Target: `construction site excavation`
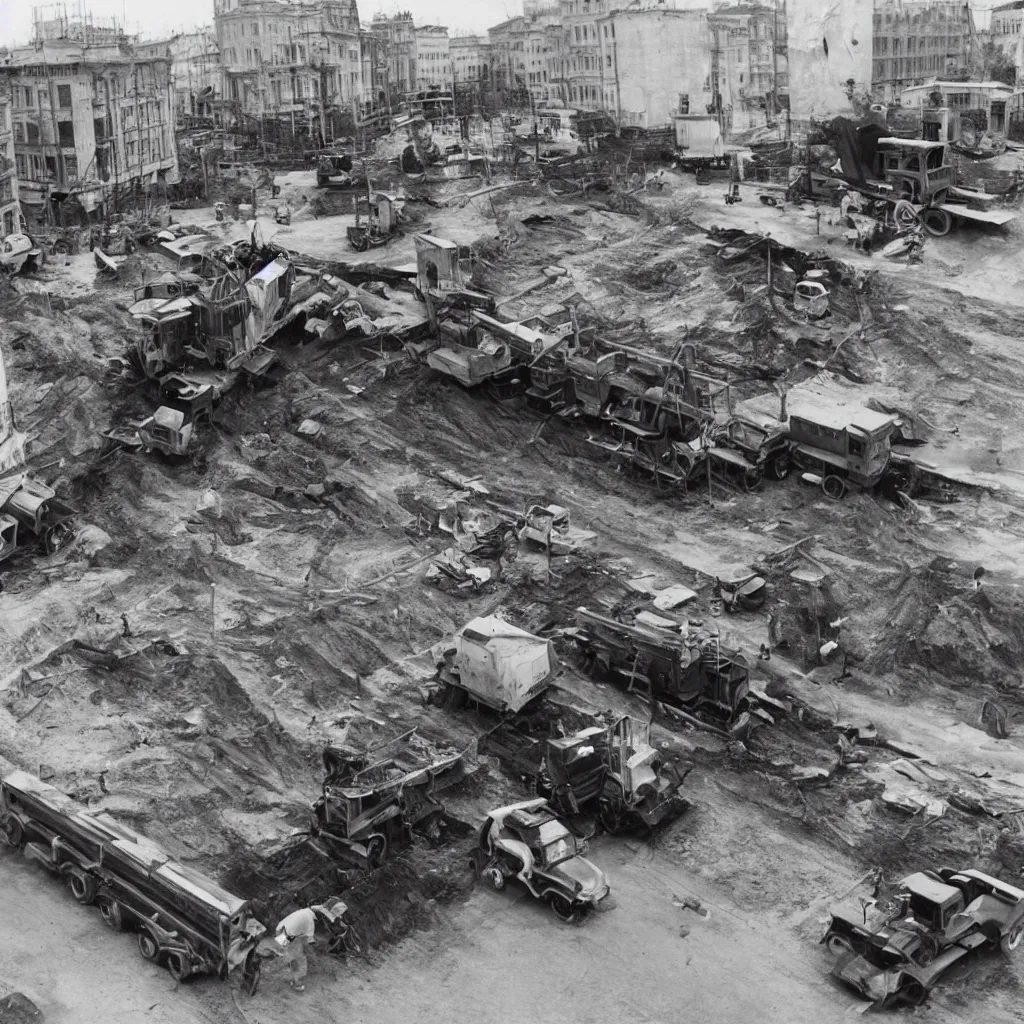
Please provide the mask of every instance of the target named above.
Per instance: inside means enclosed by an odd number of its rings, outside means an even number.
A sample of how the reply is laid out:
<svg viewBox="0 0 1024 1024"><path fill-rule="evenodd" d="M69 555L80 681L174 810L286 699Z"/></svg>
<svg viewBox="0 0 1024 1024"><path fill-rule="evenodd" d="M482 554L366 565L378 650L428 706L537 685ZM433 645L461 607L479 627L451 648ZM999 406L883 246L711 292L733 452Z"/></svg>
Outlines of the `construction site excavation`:
<svg viewBox="0 0 1024 1024"><path fill-rule="evenodd" d="M818 1024L868 1012L943 1024L1024 1020L1024 234L1024 99L1015 90L1012 12L981 29L969 7L923 0L820 3L532 2L478 37L393 12L361 25L354 0L216 0L213 28L154 42L78 14L34 12L31 44L0 51L0 1016L2 1024L411 1022L671 1022ZM941 31L961 55L936 75L902 78L887 42Z"/></svg>

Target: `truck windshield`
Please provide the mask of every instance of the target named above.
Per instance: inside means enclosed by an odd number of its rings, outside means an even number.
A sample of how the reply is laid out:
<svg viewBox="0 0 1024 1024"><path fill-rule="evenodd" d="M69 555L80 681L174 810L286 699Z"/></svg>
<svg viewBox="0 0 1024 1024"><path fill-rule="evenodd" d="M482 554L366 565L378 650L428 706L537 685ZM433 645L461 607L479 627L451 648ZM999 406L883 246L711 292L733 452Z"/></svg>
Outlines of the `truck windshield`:
<svg viewBox="0 0 1024 1024"><path fill-rule="evenodd" d="M576 845L574 837L568 834L543 847L545 865L552 866L576 856Z"/></svg>

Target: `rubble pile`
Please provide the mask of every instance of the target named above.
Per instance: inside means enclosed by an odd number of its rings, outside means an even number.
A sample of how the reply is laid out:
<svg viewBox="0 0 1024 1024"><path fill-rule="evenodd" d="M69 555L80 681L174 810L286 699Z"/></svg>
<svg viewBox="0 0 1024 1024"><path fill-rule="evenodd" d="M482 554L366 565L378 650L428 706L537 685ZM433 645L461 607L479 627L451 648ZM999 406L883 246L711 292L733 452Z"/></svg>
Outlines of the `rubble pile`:
<svg viewBox="0 0 1024 1024"><path fill-rule="evenodd" d="M662 871L681 868L775 923L815 911L809 894L837 890L829 871L879 871L884 884L939 865L966 865L1015 885L1023 869L1016 749L1023 639L1019 593L1021 357L1011 343L1024 316L971 289L951 263L971 261L970 246L935 235L918 264L896 266L848 237L850 216L883 216L771 192L756 174L737 201L728 181L702 185L685 170L627 166L491 167L470 179L449 173L444 149L412 177L399 166L412 137L399 131L366 156L358 223L349 181L313 169L278 175L240 222L210 206L174 211L186 223L109 272L86 251L17 278L4 292L0 342L14 422L0 414L0 453L26 448L0 478L0 754L56 790L144 835L248 901L261 927L339 895L365 946L377 950L440 922L444 904L469 898L472 887L520 886L575 924L611 903L603 863L644 842ZM580 885L529 848L555 832ZM812 147L812 171L849 157L841 133ZM66 541L46 545L47 517L64 500ZM779 163L778 147L763 144L761 168ZM276 199L296 212L280 222Z"/></svg>

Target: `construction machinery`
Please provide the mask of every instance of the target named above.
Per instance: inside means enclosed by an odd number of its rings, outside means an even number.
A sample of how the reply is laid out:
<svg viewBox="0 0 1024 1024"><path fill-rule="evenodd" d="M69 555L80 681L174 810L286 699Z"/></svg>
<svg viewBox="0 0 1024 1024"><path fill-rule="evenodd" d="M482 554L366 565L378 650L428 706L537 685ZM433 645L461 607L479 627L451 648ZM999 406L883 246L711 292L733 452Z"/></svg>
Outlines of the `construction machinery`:
<svg viewBox="0 0 1024 1024"><path fill-rule="evenodd" d="M354 199L356 223L347 228L347 238L354 251L361 252L386 245L399 233L401 202L394 194L383 192L373 192L369 190L366 197L358 196Z"/></svg>
<svg viewBox="0 0 1024 1024"><path fill-rule="evenodd" d="M519 712L548 689L558 668L558 661L552 641L530 633L492 615L474 619L456 632L452 640L438 645L432 650L438 669L438 678L443 687L446 707L457 708L471 700L504 714Z"/></svg>
<svg viewBox="0 0 1024 1024"><path fill-rule="evenodd" d="M437 797L440 792L464 778L467 772L463 752L443 752L433 749L411 730L385 744L365 752L343 746L328 746L324 752L325 779L320 797L313 805L311 833L336 859L363 869L380 867L392 851L411 842L413 828L428 829L430 820L443 817L444 807Z"/></svg>
<svg viewBox="0 0 1024 1024"><path fill-rule="evenodd" d="M749 713L745 710L749 691L749 670L740 655L723 647L717 635L702 629L684 628L678 631L625 623L580 607L577 612L577 627L569 632L582 656L588 674L610 679L647 698L673 706L698 721L704 721L739 735L749 727Z"/></svg>
<svg viewBox="0 0 1024 1024"><path fill-rule="evenodd" d="M165 966L176 982L203 972L225 977L240 972L245 989L254 993L260 975L256 946L266 930L255 917L248 902L226 891L206 876L175 861L157 845L103 812L93 812L47 783L23 771L14 771L0 782L0 836L10 846L65 880L74 898L83 905L97 905L105 922L113 929L136 931L139 951L145 960Z"/></svg>
<svg viewBox="0 0 1024 1024"><path fill-rule="evenodd" d="M691 766L680 767L674 759L667 762L650 741L650 724L626 716L598 722L568 736L537 739L516 728L515 723L503 722L480 738L478 751L498 756L515 772L532 780L537 790L558 813L572 820L581 816L598 819L607 832L615 834L625 831L648 831L681 815L690 805L683 792L683 784Z"/></svg>

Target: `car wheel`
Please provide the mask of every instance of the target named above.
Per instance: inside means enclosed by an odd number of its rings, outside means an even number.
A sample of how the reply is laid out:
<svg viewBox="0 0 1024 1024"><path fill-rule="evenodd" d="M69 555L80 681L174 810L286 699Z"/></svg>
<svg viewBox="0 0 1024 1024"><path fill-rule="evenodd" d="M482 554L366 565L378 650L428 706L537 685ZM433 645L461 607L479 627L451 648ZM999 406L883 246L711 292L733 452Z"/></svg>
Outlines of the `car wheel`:
<svg viewBox="0 0 1024 1024"><path fill-rule="evenodd" d="M1019 947L1024 936L1024 922L1022 922L1008 932L1007 934L1003 935L1000 941L1000 948L1004 954L1009 955Z"/></svg>
<svg viewBox="0 0 1024 1024"><path fill-rule="evenodd" d="M827 937L826 943L827 947L832 954L836 956L840 956L854 952L853 945L846 937L836 934L832 934Z"/></svg>
<svg viewBox="0 0 1024 1024"><path fill-rule="evenodd" d="M821 485L823 493L832 500L840 500L845 495L847 488L845 481L840 477L833 475L827 475L823 480Z"/></svg>
<svg viewBox="0 0 1024 1024"><path fill-rule="evenodd" d="M579 924L581 917L581 908L572 904L566 897L559 894L551 894L549 898L549 903L554 913L563 923L570 924Z"/></svg>

